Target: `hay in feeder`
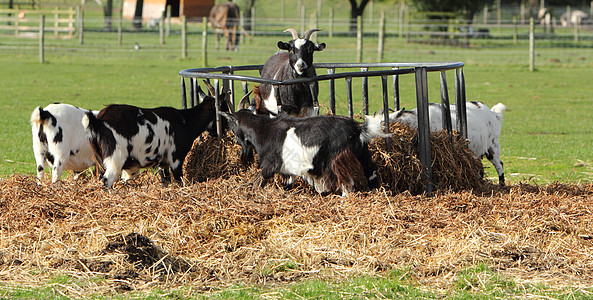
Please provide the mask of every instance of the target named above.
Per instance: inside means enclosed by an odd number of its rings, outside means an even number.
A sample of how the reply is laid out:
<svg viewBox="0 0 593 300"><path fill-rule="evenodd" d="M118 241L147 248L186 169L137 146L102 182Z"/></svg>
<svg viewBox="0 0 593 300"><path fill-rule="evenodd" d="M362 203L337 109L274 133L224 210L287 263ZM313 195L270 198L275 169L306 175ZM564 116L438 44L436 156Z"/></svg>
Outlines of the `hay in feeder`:
<svg viewBox="0 0 593 300"><path fill-rule="evenodd" d="M404 124L390 124L390 131L393 135L390 139L390 144L388 150L385 139L375 139L370 143L369 148L378 167L378 171L381 177L382 183L385 188L395 193L409 191L414 194L422 192L425 184L425 179L419 157L418 138L417 131ZM465 140L461 139L455 132L452 141L446 131L431 132L431 150L433 177L433 183L436 190L450 190L454 191L471 190L478 190L484 187L485 182L483 178L484 174L482 163L479 159L475 159Z"/></svg>
<svg viewBox="0 0 593 300"><path fill-rule="evenodd" d="M418 138L417 131L410 129L407 125L397 124L391 124L390 130L393 134L391 138L390 148L387 149L385 139L379 138L373 140L369 145L369 149L378 169L382 184L386 189L396 193L406 191L417 194L422 192L425 184L424 175L418 153ZM258 163L244 165L240 160L241 146L235 142L234 135L229 131L220 140L205 133L195 141L184 162L183 171L185 178L192 182L203 182L209 179L228 178L232 176L240 176L246 181L260 181ZM431 149L434 186L436 190L443 191L481 190L485 186L483 167L480 160L473 158L473 154L467 146L467 141L461 140L455 133L451 142L448 135L445 131L431 132ZM291 187L313 191L309 185L299 178ZM286 187L281 176L277 174L271 182L279 187Z"/></svg>
<svg viewBox="0 0 593 300"><path fill-rule="evenodd" d="M183 170L184 177L191 182L203 182L208 179L225 178L235 175L240 175L248 171L249 167L243 164L240 159L241 147L235 142L235 138L232 132L227 131L220 140L211 136L206 132L195 140L190 151L187 155L184 161Z"/></svg>

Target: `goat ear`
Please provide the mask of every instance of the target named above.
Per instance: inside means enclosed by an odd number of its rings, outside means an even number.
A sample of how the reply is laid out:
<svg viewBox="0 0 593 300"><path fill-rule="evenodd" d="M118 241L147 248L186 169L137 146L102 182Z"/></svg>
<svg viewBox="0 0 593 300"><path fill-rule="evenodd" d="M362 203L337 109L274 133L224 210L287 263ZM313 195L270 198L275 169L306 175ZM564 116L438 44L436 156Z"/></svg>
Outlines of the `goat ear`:
<svg viewBox="0 0 593 300"><path fill-rule="evenodd" d="M278 45L278 48L284 50L288 50L286 51L290 50L290 44L285 42L279 41L277 45Z"/></svg>
<svg viewBox="0 0 593 300"><path fill-rule="evenodd" d="M325 43L321 43L319 44L315 44L315 51L322 51L326 48L326 44Z"/></svg>
<svg viewBox="0 0 593 300"><path fill-rule="evenodd" d="M200 102L204 101L205 99L208 95L204 93L200 86L198 85L196 85L198 95Z"/></svg>

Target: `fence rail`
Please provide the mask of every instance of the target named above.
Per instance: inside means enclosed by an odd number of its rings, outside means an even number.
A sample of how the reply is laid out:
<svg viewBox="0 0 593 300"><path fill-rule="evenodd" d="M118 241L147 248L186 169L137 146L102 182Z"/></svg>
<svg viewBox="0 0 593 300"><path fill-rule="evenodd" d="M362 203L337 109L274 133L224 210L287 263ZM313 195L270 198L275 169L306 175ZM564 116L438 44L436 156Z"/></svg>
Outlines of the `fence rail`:
<svg viewBox="0 0 593 300"><path fill-rule="evenodd" d="M46 23L43 29L48 32L53 32L55 37L68 38L73 38L76 31L76 20L77 12L72 8L67 9L38 9L34 10L20 9L0 9L0 32L13 32L16 37L35 37L39 36L39 32L41 16L46 16Z"/></svg>
<svg viewBox="0 0 593 300"><path fill-rule="evenodd" d="M430 62L428 63L319 63L313 65L317 70L326 68L327 74L306 78L293 79L282 81L238 74L238 72L262 70L263 65L232 66L225 66L213 68L200 68L188 69L180 71L181 81L181 92L182 108L188 108L186 78L189 78L189 103L191 107L198 104L197 85L198 79L212 80L215 91L217 133L222 137L222 126L219 112L221 96L219 82L222 81L222 91L229 90L231 103L235 106L235 81L240 81L243 89L243 96L248 93L248 82L271 84L276 90L279 86L305 83L316 84L322 81L329 81L329 102L332 113L335 114L335 103L336 99L335 80L343 79L347 82L345 92L347 96L348 116L353 118L352 78L362 78L362 97L365 114L368 114L368 77L380 77L383 94L383 116L385 124L389 124L388 76L392 76L393 104L394 109L399 109L399 76L410 74L415 74L415 83L418 118L419 157L423 167L425 178L425 192L429 193L433 191L430 143L430 129L428 113L428 73L435 72L440 75L441 101L443 108L443 114L444 126L452 137L452 127L449 108L448 86L445 72L453 70L455 74L455 102L457 109L457 127L460 134L463 138L467 138L467 121L465 103L465 80L463 72L463 62ZM389 133L389 126L385 126L385 131ZM355 68L361 71L350 71ZM316 95L313 95L316 104Z"/></svg>

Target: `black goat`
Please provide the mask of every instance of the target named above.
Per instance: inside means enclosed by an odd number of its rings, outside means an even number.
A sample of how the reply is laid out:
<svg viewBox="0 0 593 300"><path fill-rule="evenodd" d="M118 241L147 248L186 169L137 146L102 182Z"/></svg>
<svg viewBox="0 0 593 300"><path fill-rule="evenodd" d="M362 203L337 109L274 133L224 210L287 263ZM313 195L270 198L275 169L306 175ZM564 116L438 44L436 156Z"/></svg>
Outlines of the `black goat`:
<svg viewBox="0 0 593 300"><path fill-rule="evenodd" d="M367 116L365 122L361 125L352 119L340 116L318 116L306 118L299 118L283 115L273 118L262 115L255 115L251 110L241 109L236 114L222 113L227 119L237 141L242 147L241 159L244 163L253 160L253 148L257 152L261 169L261 187L276 173L289 176L301 176L319 193L340 192L344 195L352 191L377 187L379 182L376 174L376 170L367 146L374 137L387 135L381 132L381 118Z"/></svg>
<svg viewBox="0 0 593 300"><path fill-rule="evenodd" d="M268 59L261 71L261 77L282 81L306 77L313 77L317 75L313 66L313 55L315 51L322 51L326 47L325 43L318 44L309 40L312 33L320 30L316 29L311 29L306 31L301 39L295 29L291 28L284 31L292 33L293 39L289 42L278 41L278 48L287 52L278 52ZM302 83L304 84L284 85L278 87L278 96L272 86L268 84L261 84L260 91L263 100L268 111L275 115L281 112L295 116L313 116L317 114L313 102L317 100L318 91L318 87L316 83Z"/></svg>

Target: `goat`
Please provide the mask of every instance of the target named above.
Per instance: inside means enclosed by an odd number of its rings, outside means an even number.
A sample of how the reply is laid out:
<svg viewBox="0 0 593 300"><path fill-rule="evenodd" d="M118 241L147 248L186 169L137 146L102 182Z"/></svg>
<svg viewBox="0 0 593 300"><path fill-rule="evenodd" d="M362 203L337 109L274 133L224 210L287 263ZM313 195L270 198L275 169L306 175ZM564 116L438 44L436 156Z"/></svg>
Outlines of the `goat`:
<svg viewBox="0 0 593 300"><path fill-rule="evenodd" d="M52 183L58 182L64 170L72 170L76 172L81 172L95 164L91 156L93 153L81 123L81 121L86 112L95 116L99 111L88 111L84 109L67 104L55 104L49 105L44 108L38 107L33 110L30 120L32 127L33 150L37 168L37 178L42 182L45 172L45 168L47 165L51 166L52 172Z"/></svg>
<svg viewBox="0 0 593 300"><path fill-rule="evenodd" d="M182 176L182 164L194 141L203 131L209 130L210 134L216 135L215 121L216 117L214 98L205 94L198 86L198 93L203 102L192 108L179 110L171 107L162 107L150 109L126 105L113 104L106 107L98 113L96 117L88 112L82 121L95 156L106 169L102 179L106 188L110 189L123 170L128 172L131 177L136 175L140 168L158 166L162 183L167 184L170 180L169 167L176 181L180 181ZM228 111L230 105L224 101L221 106L221 111Z"/></svg>
<svg viewBox="0 0 593 300"><path fill-rule="evenodd" d="M281 81L300 78L313 77L317 75L313 66L313 55L315 51L322 51L326 47L325 43L318 44L308 40L312 33L320 30L316 29L311 29L306 31L301 39L298 36L296 29L289 28L283 32L290 32L294 38L289 42L278 41L277 47L288 52L278 52L269 58L261 70L261 78L275 79ZM262 98L268 111L277 115L280 111L287 114L300 117L317 115L314 102L317 98L318 92L318 87L316 83L302 83L300 84L286 85L278 86L278 96L275 90L270 84L261 84L260 90Z"/></svg>
<svg viewBox="0 0 593 300"><path fill-rule="evenodd" d="M225 37L226 42L225 46L227 50L238 50L237 43L237 30L239 26L240 14L238 5L231 1L230 1L216 5L209 11L209 22L214 30L216 38L216 49L219 50L219 31L222 31Z"/></svg>
<svg viewBox="0 0 593 300"><path fill-rule="evenodd" d="M257 152L261 169L261 184L262 188L275 173L285 176L299 176L306 180L318 193L341 192L343 196L352 191L378 187L379 182L375 167L367 146L374 137L389 136L381 132L381 120L377 117L366 117L365 123L361 125L352 119L340 116L318 116L306 118L297 118L286 115L280 115L275 118L254 114L250 109L242 109L233 114L221 113L228 121L229 125L235 136L238 144L242 145L241 159L244 163L253 160L253 149Z"/></svg>
<svg viewBox="0 0 593 300"><path fill-rule="evenodd" d="M474 154L475 158L486 156L496 169L499 179L499 185L505 186L503 163L500 158L501 152L499 141L502 126L503 114L506 109L505 105L500 103L489 109L484 103L477 101L468 102L466 106L469 148ZM412 128L418 128L418 122L416 109L409 111L403 109L389 114L389 118L390 122L406 123ZM442 121L442 104L429 103L429 113L430 127L431 131L443 130ZM456 105L450 105L450 109L453 129L456 130L457 122Z"/></svg>

